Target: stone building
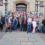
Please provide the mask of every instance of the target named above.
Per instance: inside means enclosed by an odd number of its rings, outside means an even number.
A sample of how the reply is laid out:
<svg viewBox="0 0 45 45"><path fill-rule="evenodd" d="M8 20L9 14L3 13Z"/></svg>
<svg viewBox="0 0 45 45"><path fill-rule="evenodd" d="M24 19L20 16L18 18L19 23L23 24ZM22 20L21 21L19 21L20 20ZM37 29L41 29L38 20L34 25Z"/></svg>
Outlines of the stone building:
<svg viewBox="0 0 45 45"><path fill-rule="evenodd" d="M14 12L17 11L25 11L30 12L28 11L37 12L37 10L39 14L40 13L45 14L44 11L45 13L45 0L38 0L38 2L35 0L4 0L0 0L0 3L2 1L3 3L2 2L3 6L2 4L3 10L3 14L5 14L5 11L10 11L10 10ZM0 6L1 6L1 5L0 4Z"/></svg>

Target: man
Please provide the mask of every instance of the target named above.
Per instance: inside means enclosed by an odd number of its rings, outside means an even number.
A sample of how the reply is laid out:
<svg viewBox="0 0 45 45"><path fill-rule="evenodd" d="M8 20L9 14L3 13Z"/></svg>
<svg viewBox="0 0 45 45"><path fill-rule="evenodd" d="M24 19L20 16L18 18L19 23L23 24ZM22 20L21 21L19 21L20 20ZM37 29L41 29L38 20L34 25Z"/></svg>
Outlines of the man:
<svg viewBox="0 0 45 45"><path fill-rule="evenodd" d="M5 23L5 19L4 14L2 17L3 21L3 26Z"/></svg>
<svg viewBox="0 0 45 45"><path fill-rule="evenodd" d="M5 32L7 32L8 28L8 16L6 17L5 18L6 27Z"/></svg>
<svg viewBox="0 0 45 45"><path fill-rule="evenodd" d="M41 34L42 32L42 16L39 17L39 23L38 21L39 24L38 29Z"/></svg>
<svg viewBox="0 0 45 45"><path fill-rule="evenodd" d="M16 32L17 29L18 21L16 17L16 15L13 20L14 29Z"/></svg>
<svg viewBox="0 0 45 45"><path fill-rule="evenodd" d="M43 31L45 34L45 17L43 17L42 25L43 27Z"/></svg>
<svg viewBox="0 0 45 45"><path fill-rule="evenodd" d="M31 32L31 27L32 19L29 14L29 17L27 21L27 33L30 32Z"/></svg>
<svg viewBox="0 0 45 45"><path fill-rule="evenodd" d="M0 28L2 33L3 25L3 20L0 14Z"/></svg>

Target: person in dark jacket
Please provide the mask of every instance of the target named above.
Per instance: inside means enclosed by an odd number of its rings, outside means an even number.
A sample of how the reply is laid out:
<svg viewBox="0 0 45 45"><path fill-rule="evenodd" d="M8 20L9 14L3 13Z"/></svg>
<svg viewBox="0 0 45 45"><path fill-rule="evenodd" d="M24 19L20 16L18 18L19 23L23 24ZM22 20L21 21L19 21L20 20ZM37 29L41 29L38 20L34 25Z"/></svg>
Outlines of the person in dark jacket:
<svg viewBox="0 0 45 45"><path fill-rule="evenodd" d="M2 33L3 27L3 19L0 14L0 28Z"/></svg>
<svg viewBox="0 0 45 45"><path fill-rule="evenodd" d="M45 18L44 16L42 21L43 27L45 24Z"/></svg>
<svg viewBox="0 0 45 45"><path fill-rule="evenodd" d="M45 33L45 17L43 17L42 26L43 33Z"/></svg>
<svg viewBox="0 0 45 45"><path fill-rule="evenodd" d="M3 21L3 26L5 23L5 19L4 14L2 17Z"/></svg>
<svg viewBox="0 0 45 45"><path fill-rule="evenodd" d="M13 20L13 24L15 32L17 29L18 21L16 17L16 15Z"/></svg>

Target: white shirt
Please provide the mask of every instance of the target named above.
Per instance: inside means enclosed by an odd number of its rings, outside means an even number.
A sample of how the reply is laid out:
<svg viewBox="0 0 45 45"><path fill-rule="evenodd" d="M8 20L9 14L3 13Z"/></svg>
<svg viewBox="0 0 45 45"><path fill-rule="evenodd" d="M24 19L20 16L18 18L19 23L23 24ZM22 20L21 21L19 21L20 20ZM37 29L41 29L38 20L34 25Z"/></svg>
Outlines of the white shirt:
<svg viewBox="0 0 45 45"><path fill-rule="evenodd" d="M33 26L37 27L35 26L37 26L36 21L32 21Z"/></svg>
<svg viewBox="0 0 45 45"><path fill-rule="evenodd" d="M28 18L28 22L27 20L28 23L32 23L32 18Z"/></svg>

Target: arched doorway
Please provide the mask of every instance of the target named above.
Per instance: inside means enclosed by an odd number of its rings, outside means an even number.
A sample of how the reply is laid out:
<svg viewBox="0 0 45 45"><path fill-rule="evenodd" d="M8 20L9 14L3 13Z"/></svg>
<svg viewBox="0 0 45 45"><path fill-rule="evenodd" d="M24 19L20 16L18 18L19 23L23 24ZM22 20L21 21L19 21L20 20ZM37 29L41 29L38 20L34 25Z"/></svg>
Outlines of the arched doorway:
<svg viewBox="0 0 45 45"><path fill-rule="evenodd" d="M26 8L27 10L27 5L23 3L20 3L16 4L16 11L27 11Z"/></svg>

